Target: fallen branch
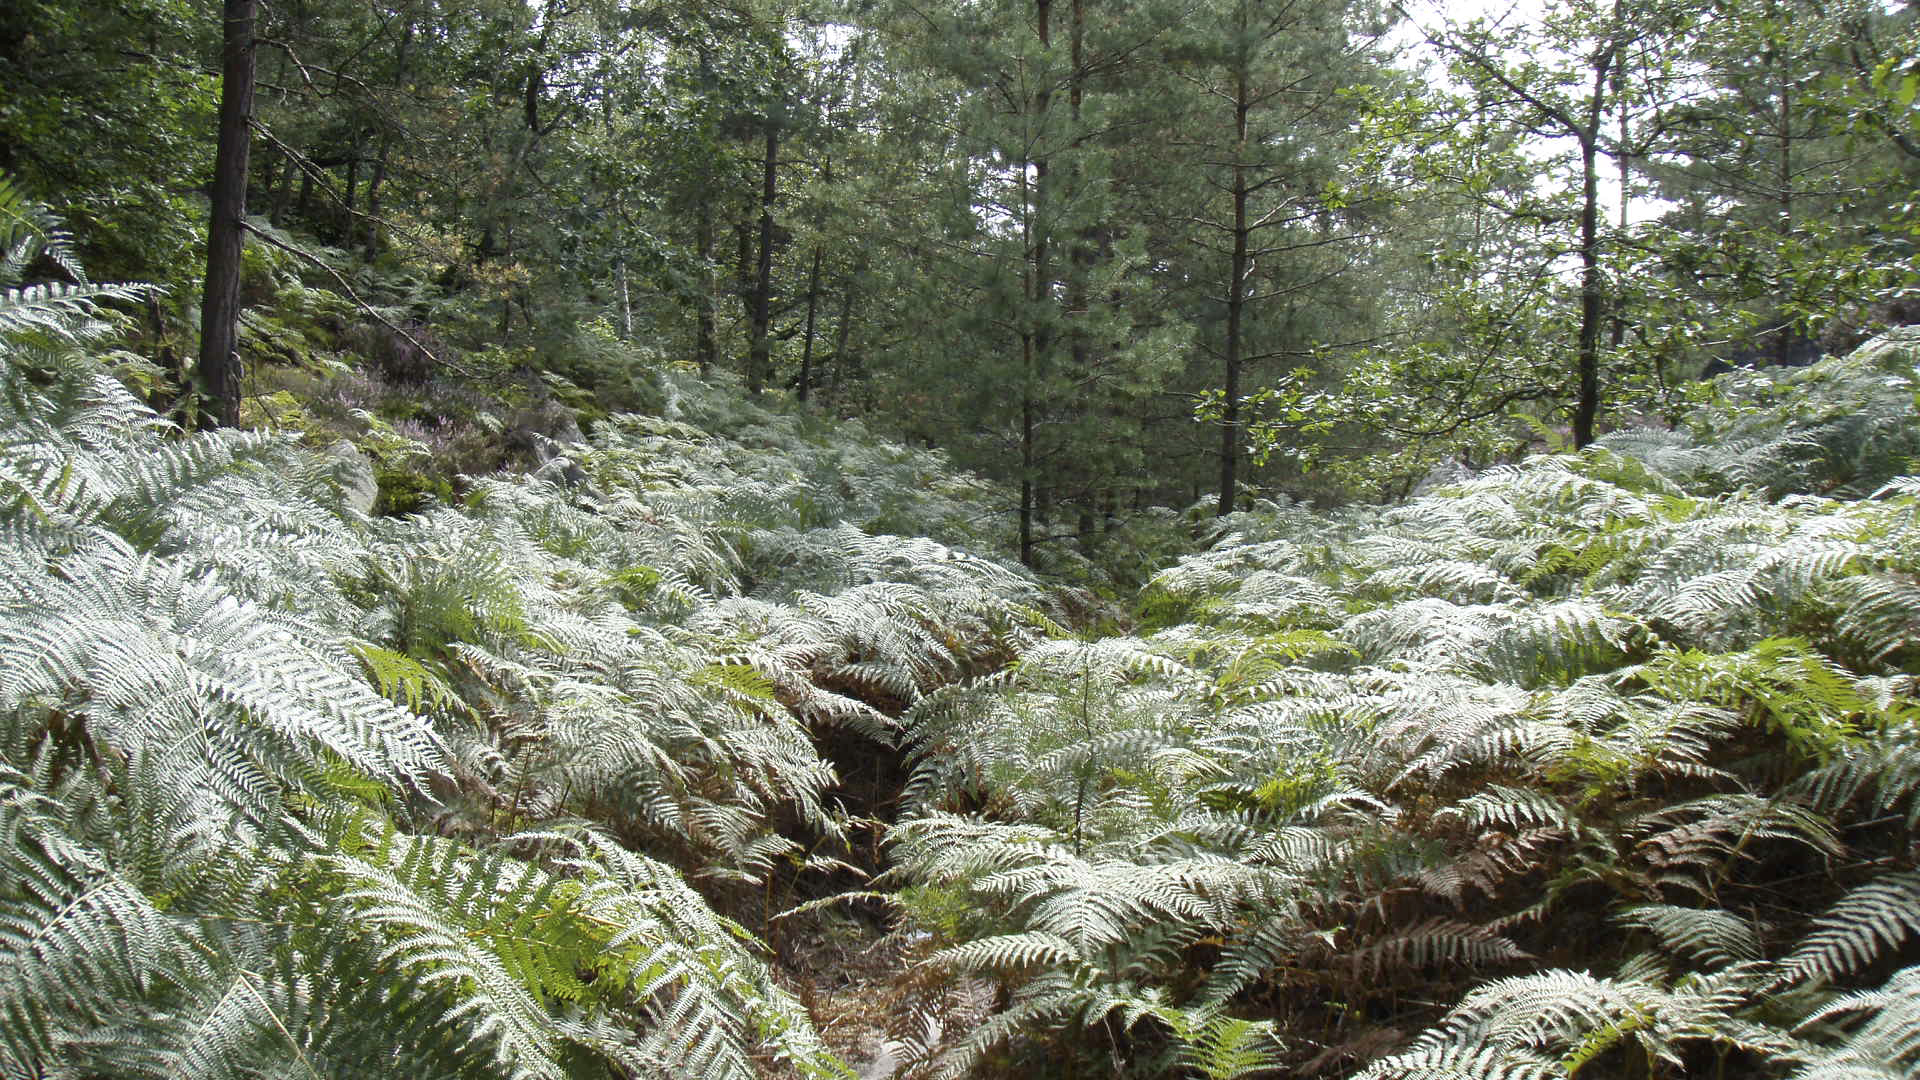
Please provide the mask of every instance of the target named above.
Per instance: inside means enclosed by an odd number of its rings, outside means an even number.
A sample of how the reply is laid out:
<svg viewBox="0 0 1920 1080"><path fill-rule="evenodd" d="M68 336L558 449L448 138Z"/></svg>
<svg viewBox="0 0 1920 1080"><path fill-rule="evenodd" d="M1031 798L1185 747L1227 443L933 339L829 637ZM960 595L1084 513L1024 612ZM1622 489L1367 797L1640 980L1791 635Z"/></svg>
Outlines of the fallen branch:
<svg viewBox="0 0 1920 1080"><path fill-rule="evenodd" d="M295 256L326 272L350 300L365 313L401 337L437 366L443 367L464 378L479 379L479 375L470 369L438 355L409 332L380 313L378 309L360 297L347 280L337 269L316 255L283 241L249 222L245 222L246 231L272 246Z"/></svg>

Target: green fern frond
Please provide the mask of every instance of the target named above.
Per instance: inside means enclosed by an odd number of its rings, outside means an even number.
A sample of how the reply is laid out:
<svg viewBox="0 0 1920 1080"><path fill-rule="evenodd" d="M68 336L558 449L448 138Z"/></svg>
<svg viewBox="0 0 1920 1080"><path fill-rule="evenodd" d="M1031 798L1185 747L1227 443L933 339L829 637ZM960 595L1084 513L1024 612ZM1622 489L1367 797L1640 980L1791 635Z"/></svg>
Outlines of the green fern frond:
<svg viewBox="0 0 1920 1080"><path fill-rule="evenodd" d="M1162 1008L1152 1014L1169 1024L1181 1044L1177 1060L1180 1067L1208 1080L1233 1080L1278 1071L1280 1040L1271 1021L1253 1021L1224 1014L1217 1009L1203 1007L1191 1010Z"/></svg>
<svg viewBox="0 0 1920 1080"><path fill-rule="evenodd" d="M1669 905L1647 904L1627 908L1615 918L1622 925L1644 930L1654 935L1664 950L1683 958L1697 960L1711 969L1761 960L1761 942L1755 927L1746 919L1725 910L1691 908Z"/></svg>
<svg viewBox="0 0 1920 1080"><path fill-rule="evenodd" d="M1810 1015L1795 1031L1804 1035L1839 1031L1813 1053L1806 1055L1814 1060L1793 1075L1794 1080L1847 1080L1854 1077L1910 1076L1920 1064L1920 967L1907 967L1896 972L1879 988L1846 995Z"/></svg>
<svg viewBox="0 0 1920 1080"><path fill-rule="evenodd" d="M383 695L415 712L434 711L452 714L471 714L472 710L458 695L447 680L413 657L364 642L351 644L348 648L361 661L374 684Z"/></svg>
<svg viewBox="0 0 1920 1080"><path fill-rule="evenodd" d="M98 338L104 334L104 327L93 321L103 303L136 301L151 291L146 286L126 284L82 284L40 283L0 289L0 339L40 335L58 340L77 341Z"/></svg>
<svg viewBox="0 0 1920 1080"><path fill-rule="evenodd" d="M1920 934L1920 873L1909 872L1884 875L1853 890L1815 921L1815 928L1784 961L1785 974L1797 982L1815 980L1829 982L1866 967Z"/></svg>

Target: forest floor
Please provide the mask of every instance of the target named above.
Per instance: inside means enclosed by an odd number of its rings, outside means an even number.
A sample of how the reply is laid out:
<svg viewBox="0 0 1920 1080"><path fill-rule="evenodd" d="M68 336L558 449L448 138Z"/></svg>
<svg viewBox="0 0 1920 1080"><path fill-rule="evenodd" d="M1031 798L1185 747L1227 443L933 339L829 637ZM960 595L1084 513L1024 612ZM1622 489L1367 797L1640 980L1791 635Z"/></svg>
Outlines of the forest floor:
<svg viewBox="0 0 1920 1080"><path fill-rule="evenodd" d="M788 949L784 983L804 1003L827 1045L854 1067L861 1080L891 1080L902 1063L899 1044L891 1034L909 964L903 956L897 938L863 918L834 919L831 933L823 933Z"/></svg>

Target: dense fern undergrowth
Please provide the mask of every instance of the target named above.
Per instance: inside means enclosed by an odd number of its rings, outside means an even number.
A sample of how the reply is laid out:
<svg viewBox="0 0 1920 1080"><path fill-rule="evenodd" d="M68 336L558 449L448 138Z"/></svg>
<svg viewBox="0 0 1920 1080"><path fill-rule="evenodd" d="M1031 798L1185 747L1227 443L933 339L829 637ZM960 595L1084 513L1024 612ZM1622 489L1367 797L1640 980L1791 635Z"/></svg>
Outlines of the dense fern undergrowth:
<svg viewBox="0 0 1920 1080"><path fill-rule="evenodd" d="M368 516L348 457L264 432L179 433L114 379L98 303L128 290L76 284L0 291L0 956L0 1073L9 1076L851 1076L781 975L778 939L849 905L885 912L898 978L867 990L896 1020L886 1056L899 1075L1176 1075L1913 1077L1920 1069L1920 702L1920 528L1914 337L1892 337L1789 376L1733 376L1709 390L1682 431L1621 433L1582 455L1540 456L1398 506L1325 512L1280 505L1234 516L1210 546L1162 570L1140 596L1131 636L1078 634L1053 591L998 559L995 493L945 470L937 456L748 410L689 383L654 417L612 416L541 475L475 478L460 501L401 517ZM903 762L890 798L853 798L828 743ZM60 245L45 229L10 252L9 273Z"/></svg>
<svg viewBox="0 0 1920 1080"><path fill-rule="evenodd" d="M107 331L94 304L125 292L86 286L7 288L0 317L8 363L0 393L0 546L0 1074L11 1076L727 1076L844 1074L795 998L775 984L767 953L736 913L803 867L829 873L856 822L831 798L836 776L812 738L835 728L885 742L896 725L876 707L999 666L1032 635L1039 590L1024 576L931 539L885 536L891 521L960 538L990 519L967 482L936 472L937 458L868 441L820 444L777 422L728 442L666 418L610 420L555 473L569 484L511 475L476 480L460 506L374 519L355 500L354 458L306 449L290 436L230 431L182 435L127 392L96 355Z"/></svg>
<svg viewBox="0 0 1920 1080"><path fill-rule="evenodd" d="M1000 674L928 695L905 716L912 811L891 837L904 910L929 931L901 1043L931 1076L1073 1059L1140 1075L1330 1074L1369 1077L1913 1077L1920 1068L1920 885L1912 860L1920 791L1920 598L1914 370L1920 339L1909 333L1793 375L1746 375L1724 382L1683 431L1624 433L1581 455L1539 456L1398 506L1326 513L1285 506L1237 516L1218 544L1161 572L1143 595L1141 635L1041 643Z"/></svg>

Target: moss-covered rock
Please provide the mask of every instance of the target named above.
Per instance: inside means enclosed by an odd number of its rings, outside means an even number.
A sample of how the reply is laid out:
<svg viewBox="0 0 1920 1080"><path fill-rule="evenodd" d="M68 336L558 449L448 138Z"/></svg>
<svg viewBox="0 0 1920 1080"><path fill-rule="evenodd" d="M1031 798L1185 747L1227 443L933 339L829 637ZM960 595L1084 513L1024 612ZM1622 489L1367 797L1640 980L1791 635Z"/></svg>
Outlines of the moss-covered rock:
<svg viewBox="0 0 1920 1080"><path fill-rule="evenodd" d="M377 491L372 510L376 515L399 516L418 512L436 505L451 505L455 498L451 482L446 478L417 471L404 467L376 463L374 474Z"/></svg>

